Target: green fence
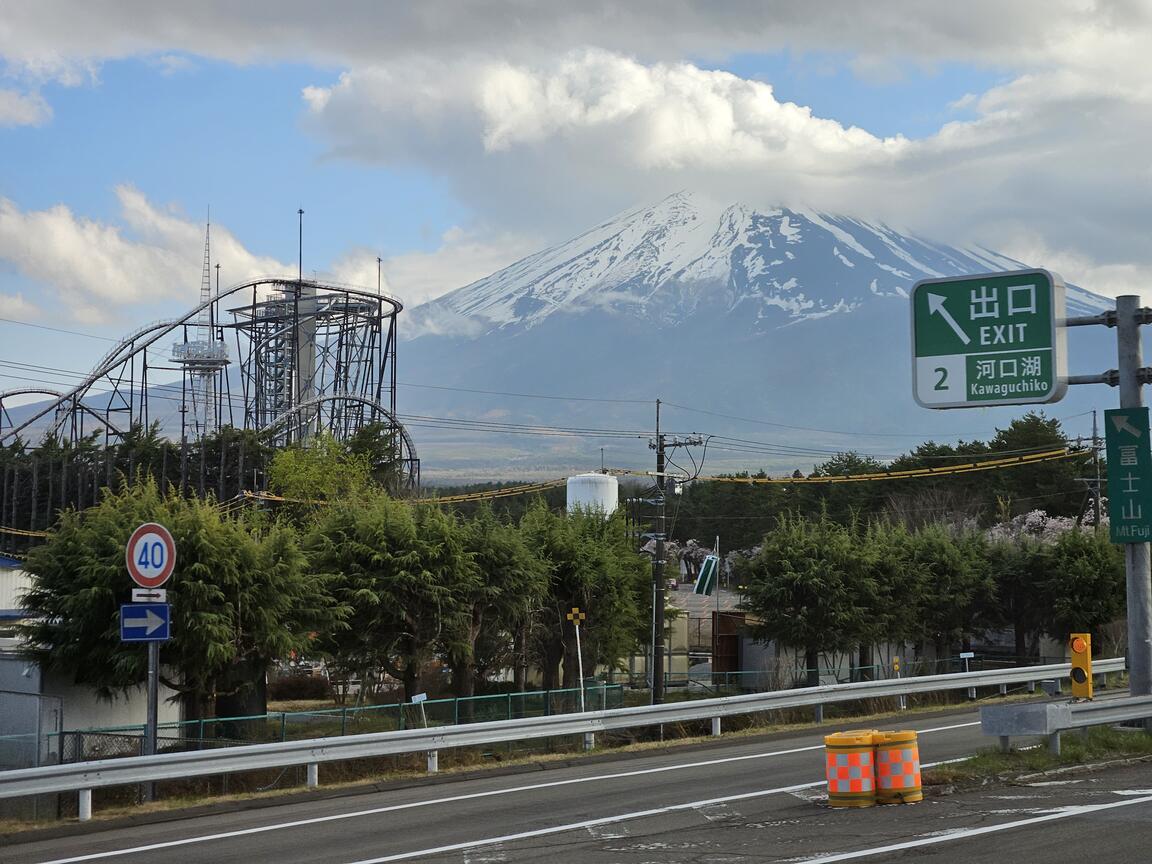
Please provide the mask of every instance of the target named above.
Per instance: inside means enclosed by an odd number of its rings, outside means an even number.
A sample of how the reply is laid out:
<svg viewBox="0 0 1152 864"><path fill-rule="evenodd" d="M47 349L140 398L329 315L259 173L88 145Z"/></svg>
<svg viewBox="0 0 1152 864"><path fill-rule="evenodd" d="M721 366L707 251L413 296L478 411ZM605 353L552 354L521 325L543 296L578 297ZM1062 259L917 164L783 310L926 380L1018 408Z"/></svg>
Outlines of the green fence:
<svg viewBox="0 0 1152 864"><path fill-rule="evenodd" d="M401 703L287 712L164 723L158 726L158 742L161 749L221 746L236 743L256 743L392 731L409 728L516 719L580 711L580 689L519 692L429 700L419 704ZM60 734L67 761L136 754L145 729L142 724L107 728L64 731ZM586 710L602 710L624 707L624 685L588 681L584 690Z"/></svg>

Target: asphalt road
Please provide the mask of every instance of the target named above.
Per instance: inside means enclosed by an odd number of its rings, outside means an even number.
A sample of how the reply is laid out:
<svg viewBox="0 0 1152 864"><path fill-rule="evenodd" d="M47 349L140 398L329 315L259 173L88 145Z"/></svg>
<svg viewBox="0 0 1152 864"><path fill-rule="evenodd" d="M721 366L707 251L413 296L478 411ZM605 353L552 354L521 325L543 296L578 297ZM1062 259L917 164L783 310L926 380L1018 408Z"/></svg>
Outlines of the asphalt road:
<svg viewBox="0 0 1152 864"><path fill-rule="evenodd" d="M823 805L823 733L810 732L768 742L723 741L703 750L668 750L637 758L500 777L489 777L324 800L300 801L266 809L232 812L9 845L0 850L2 864L85 862L246 862L362 864L408 860L462 864L486 862L580 862L584 864L654 864L658 862L799 862L931 860L935 862L1005 861L1152 861L1152 766L1140 765L1045 785L1002 787L932 799L920 804L858 810L832 810ZM928 763L960 757L991 744L979 731L977 714L969 712L907 724L920 732L921 761Z"/></svg>

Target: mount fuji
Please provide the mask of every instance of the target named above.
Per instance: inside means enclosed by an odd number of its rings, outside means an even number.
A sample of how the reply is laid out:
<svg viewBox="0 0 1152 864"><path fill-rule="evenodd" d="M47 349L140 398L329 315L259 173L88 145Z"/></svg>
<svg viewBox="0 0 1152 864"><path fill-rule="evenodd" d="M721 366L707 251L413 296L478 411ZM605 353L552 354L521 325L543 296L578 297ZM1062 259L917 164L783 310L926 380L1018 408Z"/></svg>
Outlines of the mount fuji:
<svg viewBox="0 0 1152 864"><path fill-rule="evenodd" d="M912 401L909 290L920 279L1043 266L1043 262L1021 262L985 248L961 248L902 234L885 225L810 210L714 204L690 193L677 193L652 206L630 210L570 240L411 310L401 324L400 377L406 383L426 382L456 390L414 386L400 390L401 415L480 419L486 422L651 430L656 398L682 406L665 419L672 431L720 434L779 445L780 456L728 456L712 469L807 469L822 459L797 453L855 449L896 455L927 439L986 436L1026 411L1026 407L943 412L920 409ZM506 468L508 476L599 466L601 441L582 438L536 438L428 428L429 421L410 421L430 476L465 476L470 468ZM1101 371L1113 363L1104 333L1070 339L1071 371ZM1094 314L1112 305L1110 300L1069 285L1067 315ZM643 442L625 445L616 439L609 444L615 463L649 461ZM1112 402L1103 388L1072 388L1075 407ZM508 393L582 399L530 399ZM1047 406L1051 415L1072 413L1059 405Z"/></svg>

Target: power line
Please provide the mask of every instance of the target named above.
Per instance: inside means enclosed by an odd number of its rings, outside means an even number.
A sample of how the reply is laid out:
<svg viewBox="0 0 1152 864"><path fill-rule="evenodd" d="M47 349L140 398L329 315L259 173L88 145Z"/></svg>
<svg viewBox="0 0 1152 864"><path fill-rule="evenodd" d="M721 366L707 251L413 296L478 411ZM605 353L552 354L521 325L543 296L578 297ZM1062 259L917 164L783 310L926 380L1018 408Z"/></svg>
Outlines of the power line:
<svg viewBox="0 0 1152 864"><path fill-rule="evenodd" d="M15 319L0 317L0 322L22 325L23 326L87 338L115 343L121 341L113 338L101 336L95 334L67 329L54 327Z"/></svg>
<svg viewBox="0 0 1152 864"><path fill-rule="evenodd" d="M834 430L775 422L722 413L669 402L664 405L682 410L761 425L800 431L855 437L865 436L870 437L910 437L924 439L930 439L934 436L921 433L888 433ZM981 434L973 432L966 433L950 433L954 437L964 434Z"/></svg>
<svg viewBox="0 0 1152 864"><path fill-rule="evenodd" d="M821 477L777 478L716 476L699 479L715 482L740 483L750 485L775 484L826 484L849 483L945 476L991 470L1086 456L1085 451L1072 451L1062 449L1023 456L1016 456L1004 459L994 459L938 468L925 468L852 475L836 475Z"/></svg>
<svg viewBox="0 0 1152 864"><path fill-rule="evenodd" d="M622 404L652 405L654 400L552 395L498 391L437 385L421 384L410 382L397 382L399 386L457 392L504 396L509 397L581 402L617 403Z"/></svg>

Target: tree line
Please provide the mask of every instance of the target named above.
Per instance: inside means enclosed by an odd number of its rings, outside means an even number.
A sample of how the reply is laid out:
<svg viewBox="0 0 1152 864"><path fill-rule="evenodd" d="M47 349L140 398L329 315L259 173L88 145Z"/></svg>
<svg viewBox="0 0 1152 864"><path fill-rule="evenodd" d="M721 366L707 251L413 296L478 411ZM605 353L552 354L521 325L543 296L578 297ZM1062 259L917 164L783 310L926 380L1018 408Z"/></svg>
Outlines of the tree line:
<svg viewBox="0 0 1152 864"><path fill-rule="evenodd" d="M132 588L124 566L124 543L135 526L151 520L170 528L177 546L177 567L167 587L172 609L172 639L160 646L165 684L179 693L188 719L264 713L266 676L274 661L296 655L325 658L335 674L372 682L385 673L401 681L406 700L414 694L426 669L443 668L453 694L471 696L499 671L513 668L517 685L523 689L528 666L541 670L545 689L577 685L575 634L564 614L576 605L588 614L581 633L585 668L614 664L648 634L650 566L625 531L622 518L583 512L560 514L537 502L517 521L501 520L487 507L465 518L434 504L396 501L374 480L372 459L326 439L312 447L281 451L268 465L269 488L291 500L267 507L219 506L213 497L185 497L147 477L108 492L92 507L64 510L46 541L30 550L25 564L34 584L22 603L32 616L22 628L28 654L43 666L111 696L144 680L146 653L119 640L118 610Z"/></svg>
<svg viewBox="0 0 1152 864"><path fill-rule="evenodd" d="M753 547L782 514L800 514L817 520L824 513L843 525L855 520L886 519L914 527L940 523L990 525L1040 508L1052 515L1077 518L1089 508L1088 489L1082 479L1095 475L1092 450L1084 447L1069 458L995 471L926 478L831 484L784 484L758 485L729 482L691 482L669 511L672 535L679 540L721 538L725 549ZM796 468L795 477L826 477L928 468L940 469L961 463L1066 447L1071 444L1058 420L1033 411L1000 430L988 441L976 440L954 444L923 443L887 464L854 452L839 453L806 471ZM766 478L766 472L735 474L733 478Z"/></svg>
<svg viewBox="0 0 1152 864"><path fill-rule="evenodd" d="M821 653L828 659L846 656L865 671L877 663L876 648L892 643L935 648L936 656L946 656L957 647L967 648L973 638L988 631L1012 629L1017 659L1035 654L1042 634L1062 641L1071 632L1097 632L1123 615L1126 592L1122 551L1110 542L1106 531L1034 511L987 531L934 525L914 529L887 521L838 523L826 513L814 519L798 515L782 516L750 557L737 560L736 570L755 637L791 647L803 656L809 682L816 684Z"/></svg>
<svg viewBox="0 0 1152 864"><path fill-rule="evenodd" d="M91 473L85 484L35 488L55 502L50 537L26 553L34 585L24 604L35 615L24 629L29 655L109 696L143 680L145 653L119 642L118 609L132 587L123 568L123 544L134 526L149 520L168 524L178 544L178 566L170 586L174 638L161 649L167 684L181 694L188 718L263 713L265 675L273 663L294 655L323 657L336 675L370 684L383 673L400 681L408 699L429 669L443 670L446 686L463 697L480 691L506 669L523 690L528 668L540 669L545 689L577 684L575 633L564 615L576 605L588 615L582 630L585 669L611 667L649 641L651 567L622 516L559 512L542 497L494 506L470 503L451 510L432 501L401 501L387 493L393 466L379 433L341 444L328 437L275 453L260 441L223 429L202 447L204 464L216 466L216 488L190 489L176 481L172 445L150 433L107 455L65 449L65 463ZM1115 549L1094 532L1074 529L1086 456L1072 460L930 481L931 487L874 483L838 486L691 484L670 519L675 534L724 538L726 548L759 543L737 570L756 636L796 648L812 660L815 652L854 652L868 667L876 645L892 642L956 647L985 629L1014 628L1019 656L1033 653L1037 636L1096 629L1116 617L1123 600L1122 568ZM1067 443L1057 422L1032 413L991 441L947 448L925 443L895 468L936 459L1019 452ZM1039 496L1050 504L1061 531L988 531L992 518L1024 520ZM282 501L275 503L235 500L249 470ZM815 471L850 473L881 468L854 454L841 454ZM37 470L27 453L5 452L6 478ZM913 495L925 495L931 506L908 505Z"/></svg>

